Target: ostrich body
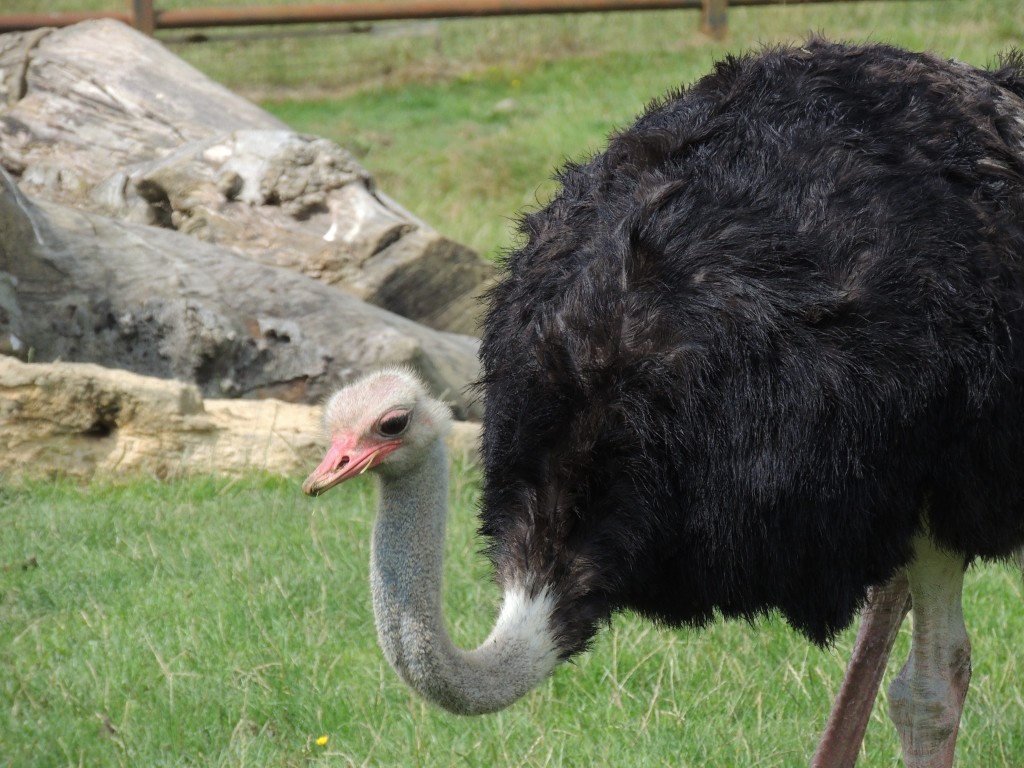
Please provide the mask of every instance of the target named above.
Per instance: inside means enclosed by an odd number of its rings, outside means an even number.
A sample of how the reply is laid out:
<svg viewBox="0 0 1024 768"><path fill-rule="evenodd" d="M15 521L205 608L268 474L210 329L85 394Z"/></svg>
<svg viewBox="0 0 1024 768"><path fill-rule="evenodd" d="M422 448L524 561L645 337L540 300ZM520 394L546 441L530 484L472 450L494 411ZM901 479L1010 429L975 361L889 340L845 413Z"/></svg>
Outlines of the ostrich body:
<svg viewBox="0 0 1024 768"><path fill-rule="evenodd" d="M505 598L494 631L476 651L454 649L440 617L440 562L446 500L442 437L450 416L412 377L389 370L335 394L324 413L333 445L304 488L314 494L370 468L380 478L381 500L374 536L372 586L381 642L392 665L423 696L458 713L487 712L510 703L587 644L616 611L628 609L669 625L701 626L718 615L751 619L776 611L814 643L826 644L867 605L856 655L815 765L852 765L891 641L912 597L914 624L912 656L891 688L891 712L910 768L950 766L970 670L970 648L959 605L963 571L972 560L1004 560L1024 544L1024 177L1024 79L1018 58L991 72L882 46L853 47L815 42L725 61L690 88L655 104L601 154L560 172L561 191L549 205L522 220L524 240L490 295L481 350L484 398L482 531Z"/></svg>

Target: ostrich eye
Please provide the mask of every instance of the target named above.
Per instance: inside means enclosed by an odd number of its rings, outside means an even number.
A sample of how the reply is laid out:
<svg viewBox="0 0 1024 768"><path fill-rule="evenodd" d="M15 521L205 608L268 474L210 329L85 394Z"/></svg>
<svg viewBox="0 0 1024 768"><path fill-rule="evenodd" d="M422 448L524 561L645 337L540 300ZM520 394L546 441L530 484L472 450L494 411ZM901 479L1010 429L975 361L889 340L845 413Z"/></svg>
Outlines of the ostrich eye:
<svg viewBox="0 0 1024 768"><path fill-rule="evenodd" d="M404 411L396 411L388 414L381 419L378 425L378 430L384 437L394 437L399 435L405 431L408 426L410 418L410 412Z"/></svg>

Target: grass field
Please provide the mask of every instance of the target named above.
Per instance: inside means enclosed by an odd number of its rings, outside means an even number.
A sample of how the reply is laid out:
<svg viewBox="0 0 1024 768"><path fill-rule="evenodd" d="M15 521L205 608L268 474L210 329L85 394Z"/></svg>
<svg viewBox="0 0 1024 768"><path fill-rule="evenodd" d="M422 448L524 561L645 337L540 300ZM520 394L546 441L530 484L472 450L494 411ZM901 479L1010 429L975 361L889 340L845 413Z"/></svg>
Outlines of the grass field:
<svg viewBox="0 0 1024 768"><path fill-rule="evenodd" d="M413 698L387 667L376 645L366 575L373 492L365 479L312 502L302 496L297 481L257 476L238 481L201 478L164 484L146 479L92 484L0 482L0 766L608 766L805 766L843 669L851 634L842 635L834 649L816 650L774 619L758 625L721 624L702 632L668 632L624 615L600 635L593 650L511 709L494 716L468 720L440 713ZM566 158L584 156L666 89L695 80L719 56L817 31L848 40L881 39L986 65L999 50L1024 43L1024 1L911 0L731 10L729 40L715 43L699 35L694 13L643 13L378 25L377 34L169 45L177 52L225 84L251 94L298 129L331 137L358 154L383 189L442 231L492 256L513 242L510 219L551 194L550 173ZM987 566L969 574L964 607L975 648L975 674L960 742L959 766L1024 766L1024 704L1017 653L1024 626L1019 574ZM497 596L473 535L477 474L455 468L446 599L454 639L466 646L481 640L492 618ZM862 761L867 768L898 765L898 746L882 698L875 710ZM111 2L10 0L3 12L111 7ZM904 633L895 654L904 659L908 645Z"/></svg>
<svg viewBox="0 0 1024 768"><path fill-rule="evenodd" d="M367 480L346 485L315 501L303 497L297 482L256 476L239 482L204 478L168 483L143 481L130 484L4 483L0 516L0 766L290 766L319 765L414 766L805 766L841 675L850 635L825 652L810 646L779 622L720 624L702 632L662 630L626 615L600 635L592 652L558 671L550 682L502 714L474 719L446 715L416 700L387 667L375 642L366 575L373 492ZM959 766L1024 766L1024 717L1017 650L1024 628L1019 576L1005 568L985 566L968 575L966 610L975 650L975 676L961 738ZM481 641L492 618L497 596L474 538L475 471L455 468L446 601L452 635L465 646ZM898 744L878 704L861 766L897 766ZM896 654L905 656L908 638L902 636Z"/></svg>

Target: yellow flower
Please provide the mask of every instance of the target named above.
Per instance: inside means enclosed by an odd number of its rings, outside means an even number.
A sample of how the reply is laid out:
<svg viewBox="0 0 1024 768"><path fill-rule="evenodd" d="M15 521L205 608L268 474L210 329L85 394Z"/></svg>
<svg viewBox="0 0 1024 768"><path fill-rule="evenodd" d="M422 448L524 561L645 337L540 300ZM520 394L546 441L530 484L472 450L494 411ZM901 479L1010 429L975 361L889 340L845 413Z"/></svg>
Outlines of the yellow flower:
<svg viewBox="0 0 1024 768"><path fill-rule="evenodd" d="M329 740L329 736L323 735L316 739L316 744L321 747L326 746Z"/></svg>

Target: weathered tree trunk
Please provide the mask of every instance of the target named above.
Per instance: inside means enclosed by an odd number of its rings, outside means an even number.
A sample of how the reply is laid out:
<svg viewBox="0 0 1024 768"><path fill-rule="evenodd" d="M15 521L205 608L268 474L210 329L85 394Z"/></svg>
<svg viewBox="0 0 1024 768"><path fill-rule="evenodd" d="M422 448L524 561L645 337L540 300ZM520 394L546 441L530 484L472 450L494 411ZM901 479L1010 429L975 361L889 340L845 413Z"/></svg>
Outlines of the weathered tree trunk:
<svg viewBox="0 0 1024 768"><path fill-rule="evenodd" d="M174 231L119 221L53 203L33 203L0 171L0 339L9 351L29 359L95 362L140 373L194 382L207 397L272 396L291 401L317 402L357 373L391 363L412 365L422 373L435 391L449 399L462 418L474 416L479 408L465 393L465 385L477 376L476 338L436 331L366 303L345 292L287 269L256 263L227 248L207 243Z"/></svg>
<svg viewBox="0 0 1024 768"><path fill-rule="evenodd" d="M493 266L465 247L447 239L376 190L369 175L347 151L325 140L296 134L272 116L215 83L165 50L159 43L117 22L97 20L66 28L0 35L0 164L15 177L21 190L34 198L165 229L173 229L205 242L226 246L254 262L292 269L344 289L357 297L440 330L475 334L480 306L476 297L494 274Z"/></svg>
<svg viewBox="0 0 1024 768"><path fill-rule="evenodd" d="M194 385L138 375L90 364L62 363L28 364L0 355L0 475L88 477L143 472L160 478L193 474L238 474L257 469L300 477L318 463L323 453L319 407L272 400L203 399ZM478 425L458 421L448 439L451 452L466 462L477 458Z"/></svg>

